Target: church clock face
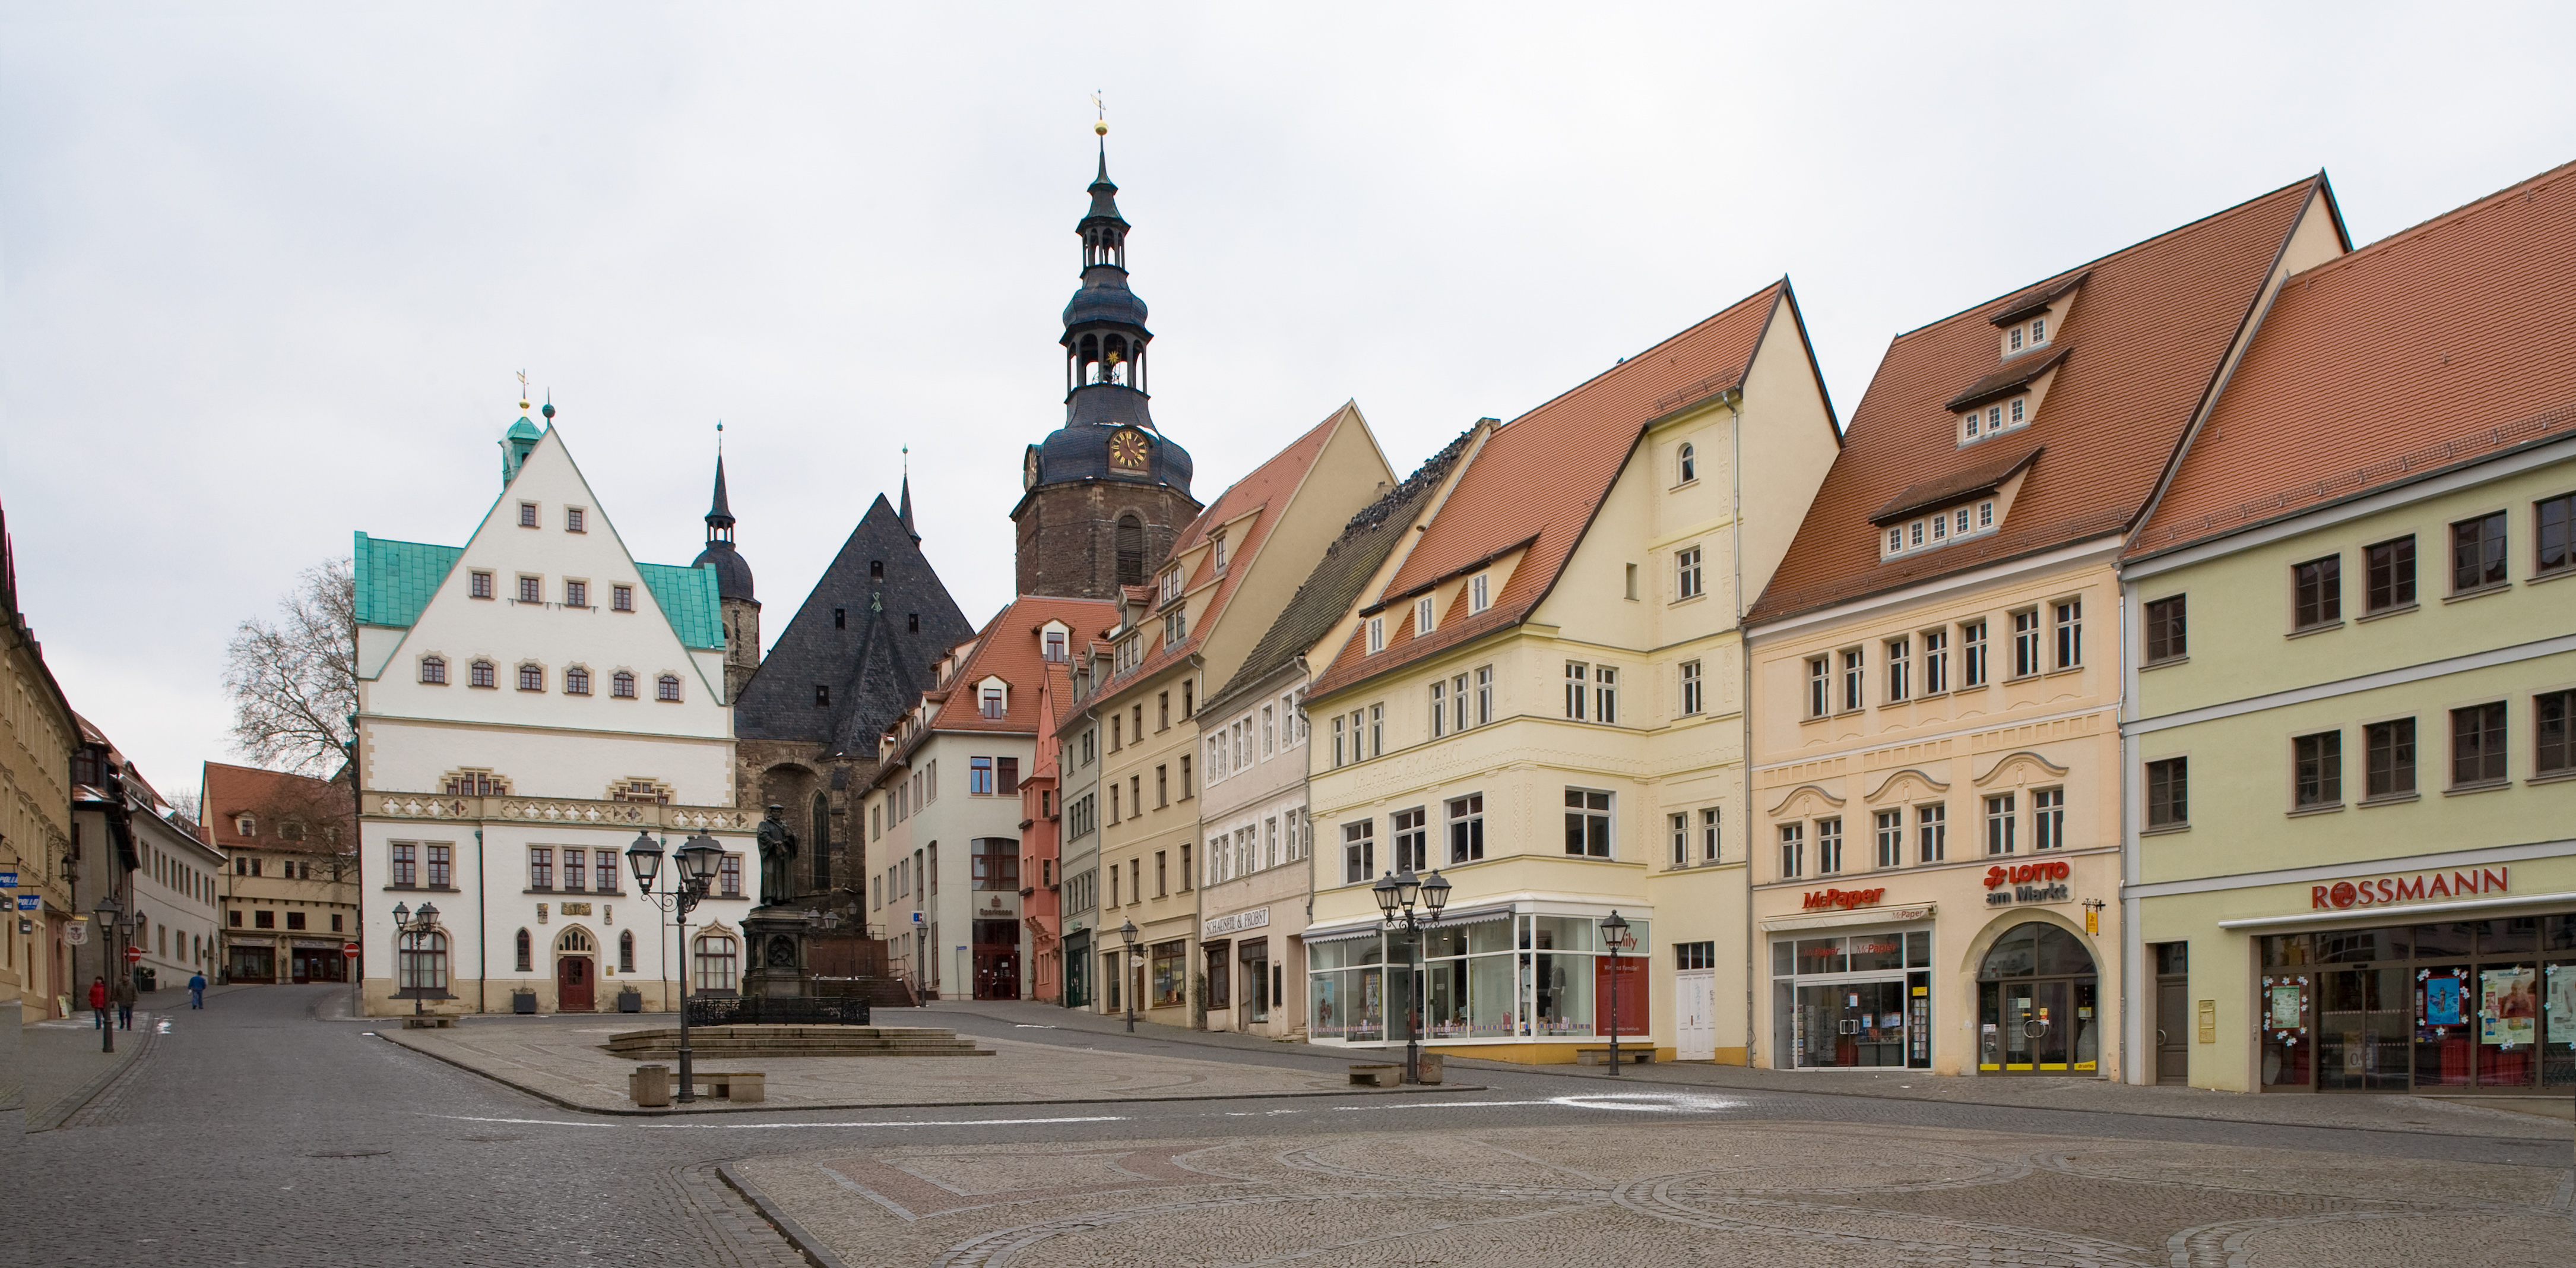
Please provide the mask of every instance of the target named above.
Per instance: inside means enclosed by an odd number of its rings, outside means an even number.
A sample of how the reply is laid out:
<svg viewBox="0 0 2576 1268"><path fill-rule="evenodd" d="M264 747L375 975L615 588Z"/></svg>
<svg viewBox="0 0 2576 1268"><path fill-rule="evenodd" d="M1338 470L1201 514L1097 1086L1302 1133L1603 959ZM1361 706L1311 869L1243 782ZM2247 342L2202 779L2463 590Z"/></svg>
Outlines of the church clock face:
<svg viewBox="0 0 2576 1268"><path fill-rule="evenodd" d="M1126 428L1112 435L1109 442L1110 465L1116 471L1142 473L1147 470L1150 446L1145 434L1134 428Z"/></svg>

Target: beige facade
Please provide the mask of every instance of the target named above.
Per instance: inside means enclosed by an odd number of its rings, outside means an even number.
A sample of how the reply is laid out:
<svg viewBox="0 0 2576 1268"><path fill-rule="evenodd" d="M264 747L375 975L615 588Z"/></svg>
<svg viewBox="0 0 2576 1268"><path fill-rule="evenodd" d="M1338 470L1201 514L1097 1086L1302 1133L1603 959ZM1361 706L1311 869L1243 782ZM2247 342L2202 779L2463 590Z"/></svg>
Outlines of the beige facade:
<svg viewBox="0 0 2576 1268"><path fill-rule="evenodd" d="M1307 677L1302 659L1248 685L1202 710L1200 837L1199 971L1208 991L1205 1027L1282 1037L1296 1033L1302 1022L1304 960L1301 943L1312 885L1312 835L1306 816L1307 731L1301 701Z"/></svg>
<svg viewBox="0 0 2576 1268"><path fill-rule="evenodd" d="M82 920L75 906L71 811L71 764L80 729L70 708L43 661L41 650L16 605L14 570L5 586L6 612L0 612L0 665L5 665L6 682L0 684L0 772L0 867L16 873L16 888L4 891L13 901L4 954L0 954L0 995L14 1001L21 1022L68 1015L85 983L75 989L69 926Z"/></svg>

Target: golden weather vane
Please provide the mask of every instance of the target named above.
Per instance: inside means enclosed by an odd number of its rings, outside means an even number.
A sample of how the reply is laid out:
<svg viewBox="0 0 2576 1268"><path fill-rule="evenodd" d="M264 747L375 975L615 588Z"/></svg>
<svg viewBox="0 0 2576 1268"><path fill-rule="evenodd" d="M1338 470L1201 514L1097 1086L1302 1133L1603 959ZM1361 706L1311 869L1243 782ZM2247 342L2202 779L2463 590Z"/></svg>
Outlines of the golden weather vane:
<svg viewBox="0 0 2576 1268"><path fill-rule="evenodd" d="M1104 137L1108 129L1105 119L1105 106L1101 92L1096 91L1090 96L1096 110L1095 134Z"/></svg>
<svg viewBox="0 0 2576 1268"><path fill-rule="evenodd" d="M520 397L519 408L524 412L530 408L528 385L528 375L523 369L515 373L520 385Z"/></svg>

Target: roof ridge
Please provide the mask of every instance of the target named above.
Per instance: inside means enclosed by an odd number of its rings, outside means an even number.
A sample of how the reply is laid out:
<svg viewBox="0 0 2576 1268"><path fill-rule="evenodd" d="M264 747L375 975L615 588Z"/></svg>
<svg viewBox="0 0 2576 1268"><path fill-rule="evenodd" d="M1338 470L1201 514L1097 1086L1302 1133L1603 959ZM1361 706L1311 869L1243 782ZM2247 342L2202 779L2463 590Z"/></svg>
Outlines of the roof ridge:
<svg viewBox="0 0 2576 1268"><path fill-rule="evenodd" d="M2375 241L2347 251L2295 275L2283 282L2315 276L2378 258L2396 246L2410 242L2501 206L2515 194L2532 195L2563 180L2576 177L2576 159L2514 183L2395 231Z"/></svg>
<svg viewBox="0 0 2576 1268"><path fill-rule="evenodd" d="M1620 359L1592 376L1497 425L1495 430L1499 432L1535 415L1562 401L1573 397L1616 374L1631 363L1646 364L1650 356L1766 297L1775 298L1787 288L1788 278L1784 275L1735 302L1632 355Z"/></svg>

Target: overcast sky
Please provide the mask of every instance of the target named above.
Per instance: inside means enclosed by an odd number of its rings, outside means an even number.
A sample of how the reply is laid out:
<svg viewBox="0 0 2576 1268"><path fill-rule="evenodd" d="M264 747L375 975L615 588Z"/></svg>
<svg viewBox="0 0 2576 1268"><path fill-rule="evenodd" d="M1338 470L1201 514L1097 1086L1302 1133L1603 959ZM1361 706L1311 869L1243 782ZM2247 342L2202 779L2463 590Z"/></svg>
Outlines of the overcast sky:
<svg viewBox="0 0 2576 1268"><path fill-rule="evenodd" d="M1020 451L1061 421L1060 309L1076 284L1094 90L1106 93L1135 289L1153 306L1155 418L1195 456L1202 500L1350 398L1404 472L1482 414L1510 418L1786 273L1794 280L1838 410L1848 418L1890 336L2325 167L2357 241L2370 241L2576 156L2565 5L1923 5L817 5L78 5L0 3L0 476L26 611L66 692L169 794L194 790L199 760L227 758L224 641L353 533L460 544L499 491L497 437L516 414L518 369L555 399L565 437L622 537L643 560L686 563L698 550L719 417L740 533L774 638L908 446L924 546L972 620L1007 601Z"/></svg>

